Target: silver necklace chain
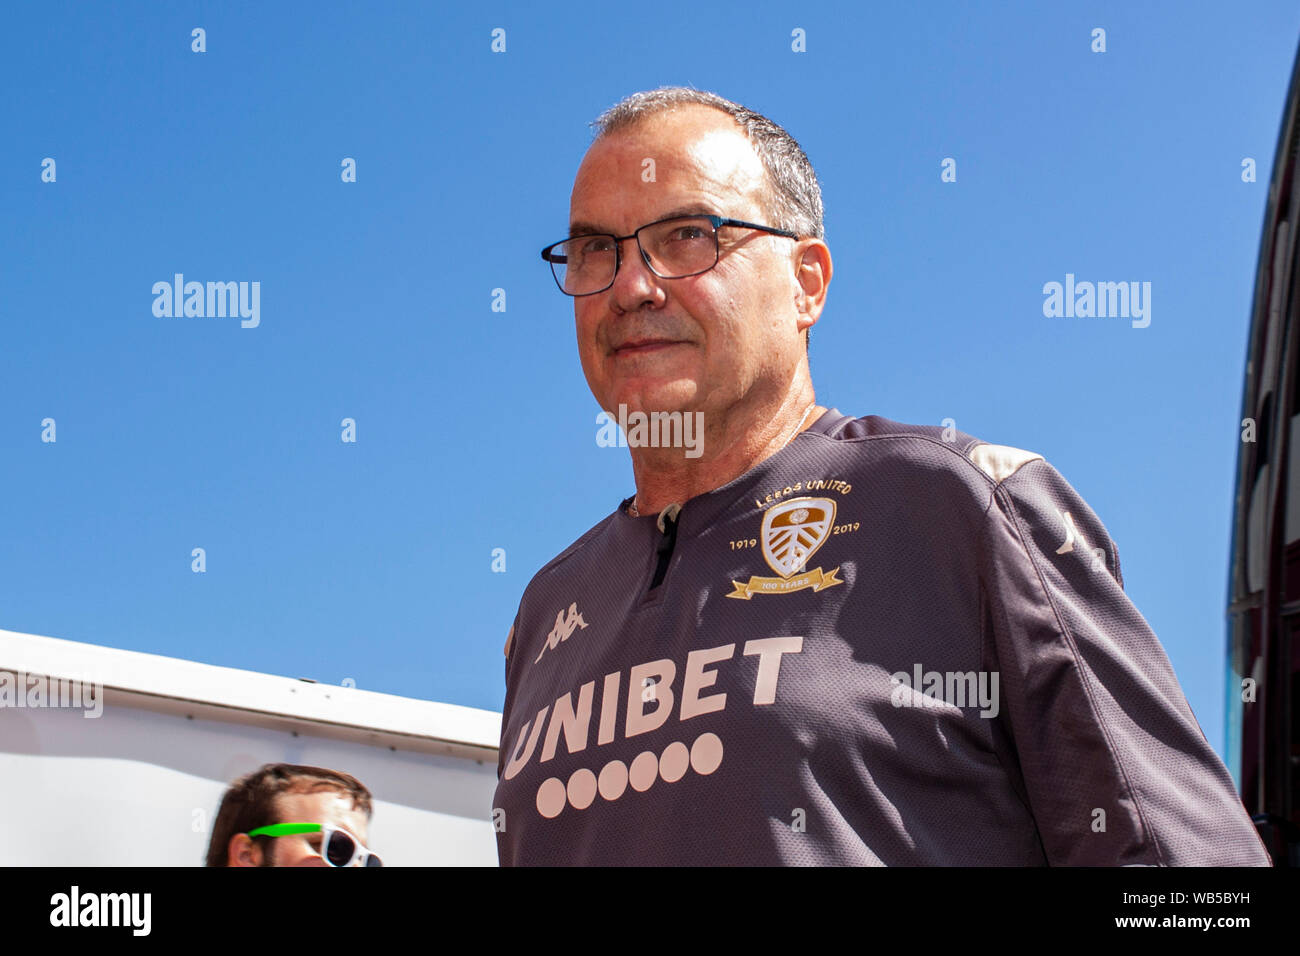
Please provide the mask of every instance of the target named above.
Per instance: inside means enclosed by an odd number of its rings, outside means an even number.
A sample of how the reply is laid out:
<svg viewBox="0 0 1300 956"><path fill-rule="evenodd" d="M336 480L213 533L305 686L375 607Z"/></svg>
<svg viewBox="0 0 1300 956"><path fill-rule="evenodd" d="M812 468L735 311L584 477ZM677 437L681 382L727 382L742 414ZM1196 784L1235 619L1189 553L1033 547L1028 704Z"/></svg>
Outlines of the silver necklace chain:
<svg viewBox="0 0 1300 956"><path fill-rule="evenodd" d="M794 430L785 441L778 451L784 449L799 433L811 412L817 407L816 402L806 411ZM629 508L629 512L631 516L637 517L641 516L636 503L636 494L634 494L634 498Z"/></svg>

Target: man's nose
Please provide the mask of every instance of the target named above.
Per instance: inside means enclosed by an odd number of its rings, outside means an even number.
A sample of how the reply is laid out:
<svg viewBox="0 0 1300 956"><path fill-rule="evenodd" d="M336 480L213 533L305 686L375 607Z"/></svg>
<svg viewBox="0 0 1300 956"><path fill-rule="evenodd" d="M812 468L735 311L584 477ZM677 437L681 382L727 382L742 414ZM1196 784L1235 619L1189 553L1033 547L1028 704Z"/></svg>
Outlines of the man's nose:
<svg viewBox="0 0 1300 956"><path fill-rule="evenodd" d="M634 236L620 241L620 253L615 277L609 291L615 302L623 311L634 311L648 301L653 302L663 297L661 280L650 267L647 259Z"/></svg>

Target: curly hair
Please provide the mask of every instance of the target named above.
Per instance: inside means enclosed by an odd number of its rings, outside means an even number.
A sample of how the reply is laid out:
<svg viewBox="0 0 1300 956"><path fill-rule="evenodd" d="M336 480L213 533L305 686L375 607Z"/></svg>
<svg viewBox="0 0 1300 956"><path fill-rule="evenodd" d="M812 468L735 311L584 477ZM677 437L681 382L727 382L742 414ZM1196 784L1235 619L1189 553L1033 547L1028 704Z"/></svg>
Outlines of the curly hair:
<svg viewBox="0 0 1300 956"><path fill-rule="evenodd" d="M228 862L228 845L234 835L277 822L277 798L284 793L312 793L328 790L334 790L351 797L355 807L369 818L373 812L371 791L349 774L323 768L285 764L267 764L256 771L238 779L229 787L223 797L213 825L205 863L206 867L225 867ZM264 858L269 858L272 837L263 835L252 838L261 848Z"/></svg>

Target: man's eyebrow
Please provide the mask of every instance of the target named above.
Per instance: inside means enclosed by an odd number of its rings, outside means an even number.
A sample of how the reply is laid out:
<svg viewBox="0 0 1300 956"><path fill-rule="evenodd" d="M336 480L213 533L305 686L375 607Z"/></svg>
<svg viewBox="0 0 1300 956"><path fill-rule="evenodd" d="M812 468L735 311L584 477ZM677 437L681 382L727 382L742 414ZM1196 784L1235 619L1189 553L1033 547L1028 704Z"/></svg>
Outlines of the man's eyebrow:
<svg viewBox="0 0 1300 956"><path fill-rule="evenodd" d="M715 211L709 205L700 203L692 203L672 210L656 217L655 221L683 216L704 215L716 215ZM569 225L569 236L573 237L581 235L602 234L617 235L616 231L608 227L584 221L575 221Z"/></svg>
<svg viewBox="0 0 1300 956"><path fill-rule="evenodd" d="M613 234L613 230L608 230L587 222L579 221L570 224L569 231L569 236L573 237L581 235L602 234L602 233Z"/></svg>

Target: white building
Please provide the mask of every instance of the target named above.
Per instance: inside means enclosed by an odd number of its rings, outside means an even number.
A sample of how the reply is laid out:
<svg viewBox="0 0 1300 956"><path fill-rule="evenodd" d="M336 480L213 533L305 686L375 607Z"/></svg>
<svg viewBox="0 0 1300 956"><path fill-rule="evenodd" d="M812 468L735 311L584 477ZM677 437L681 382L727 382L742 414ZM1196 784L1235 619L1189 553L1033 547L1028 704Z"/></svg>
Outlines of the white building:
<svg viewBox="0 0 1300 956"><path fill-rule="evenodd" d="M0 818L6 821L0 865L136 865L199 866L204 862L210 827L225 788L234 779L267 763L282 762L331 768L355 775L375 796L369 844L389 866L498 864L490 806L495 786L500 713L419 700L152 655L0 630L0 692L0 746ZM55 689L54 680L36 681L36 676L103 686L102 699L92 706L90 692L74 706L50 706L56 693L41 701L11 692L18 684Z"/></svg>

